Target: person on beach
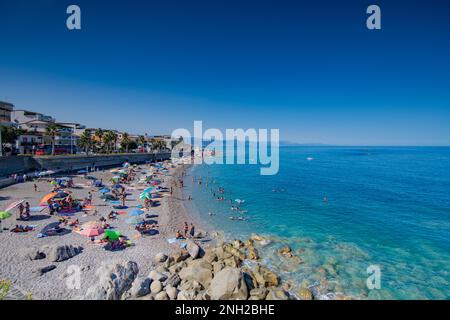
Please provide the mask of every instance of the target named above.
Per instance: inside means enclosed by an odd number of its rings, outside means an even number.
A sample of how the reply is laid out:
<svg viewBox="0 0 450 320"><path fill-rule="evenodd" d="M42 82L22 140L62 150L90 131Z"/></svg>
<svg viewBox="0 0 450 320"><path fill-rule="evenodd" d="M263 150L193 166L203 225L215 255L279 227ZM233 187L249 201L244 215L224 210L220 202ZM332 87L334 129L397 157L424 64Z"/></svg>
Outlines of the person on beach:
<svg viewBox="0 0 450 320"><path fill-rule="evenodd" d="M188 235L189 227L187 223L188 222L184 222L183 231L184 229L184 235L187 239Z"/></svg>
<svg viewBox="0 0 450 320"><path fill-rule="evenodd" d="M191 238L194 238L195 232L195 227L192 222L190 225L190 228L189 233Z"/></svg>
<svg viewBox="0 0 450 320"><path fill-rule="evenodd" d="M37 192L38 190L38 188L35 182L33 185L34 188L34 192Z"/></svg>
<svg viewBox="0 0 450 320"><path fill-rule="evenodd" d="M125 207L126 203L126 193L124 192L121 196L122 206Z"/></svg>
<svg viewBox="0 0 450 320"><path fill-rule="evenodd" d="M24 207L25 209L24 216L24 220L29 220L30 216L31 218L30 210L30 206L29 202L26 202Z"/></svg>
<svg viewBox="0 0 450 320"><path fill-rule="evenodd" d="M91 192L89 190L88 194L88 198L87 196L88 202L88 204L91 205L92 204L92 200L93 196Z"/></svg>
<svg viewBox="0 0 450 320"><path fill-rule="evenodd" d="M182 236L180 231L178 230L177 229L176 235L176 239L183 239L183 236Z"/></svg>
<svg viewBox="0 0 450 320"><path fill-rule="evenodd" d="M19 218L20 220L23 216L24 208L24 206L21 202L18 207L19 211Z"/></svg>

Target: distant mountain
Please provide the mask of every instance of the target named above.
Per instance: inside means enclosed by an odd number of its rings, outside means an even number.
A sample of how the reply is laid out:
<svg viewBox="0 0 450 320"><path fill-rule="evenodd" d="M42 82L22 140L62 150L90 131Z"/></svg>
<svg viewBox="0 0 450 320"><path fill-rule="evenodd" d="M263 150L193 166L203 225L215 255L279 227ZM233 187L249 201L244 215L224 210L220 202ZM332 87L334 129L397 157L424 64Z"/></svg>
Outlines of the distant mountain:
<svg viewBox="0 0 450 320"><path fill-rule="evenodd" d="M288 141L280 141L280 146L296 146L313 147L321 147L332 146L332 145L320 143L299 143Z"/></svg>

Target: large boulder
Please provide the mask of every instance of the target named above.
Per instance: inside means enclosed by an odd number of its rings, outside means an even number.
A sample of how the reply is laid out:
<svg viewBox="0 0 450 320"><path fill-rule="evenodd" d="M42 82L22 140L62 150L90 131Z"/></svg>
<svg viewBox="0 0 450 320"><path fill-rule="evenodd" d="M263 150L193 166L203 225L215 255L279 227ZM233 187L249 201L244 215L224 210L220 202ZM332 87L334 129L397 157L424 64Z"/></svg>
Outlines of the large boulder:
<svg viewBox="0 0 450 320"><path fill-rule="evenodd" d="M137 264L131 261L125 262L104 262L96 272L99 281L88 289L85 296L85 299L90 300L117 300L121 299L122 295L131 288L133 283L136 278L139 271Z"/></svg>
<svg viewBox="0 0 450 320"><path fill-rule="evenodd" d="M161 282L166 280L167 278L167 276L166 275L155 270L151 270L149 274L149 278L153 280L154 281L161 281Z"/></svg>
<svg viewBox="0 0 450 320"><path fill-rule="evenodd" d="M54 246L45 246L41 248L41 252L45 254L50 261L55 262L59 262L67 260L78 254L82 252L82 247L69 245L56 245Z"/></svg>
<svg viewBox="0 0 450 320"><path fill-rule="evenodd" d="M164 285L167 286L177 287L180 284L181 280L181 279L178 274L172 274L164 281Z"/></svg>
<svg viewBox="0 0 450 320"><path fill-rule="evenodd" d="M155 262L160 263L165 262L167 260L168 256L165 254L161 252L157 254L156 254L154 258Z"/></svg>
<svg viewBox="0 0 450 320"><path fill-rule="evenodd" d="M195 259L199 256L200 252L200 248L196 243L192 241L188 241L187 246L186 248L190 256L194 259Z"/></svg>
<svg viewBox="0 0 450 320"><path fill-rule="evenodd" d="M302 287L302 288L299 289L298 294L298 298L301 300L313 300L313 295L310 289Z"/></svg>
<svg viewBox="0 0 450 320"><path fill-rule="evenodd" d="M289 296L288 295L283 289L279 288L272 288L268 293L266 297L266 300L289 300Z"/></svg>
<svg viewBox="0 0 450 320"><path fill-rule="evenodd" d="M209 290L209 294L212 300L246 300L248 296L248 291L243 275L242 271L237 268L227 267L222 270L216 274L211 283Z"/></svg>
<svg viewBox="0 0 450 320"><path fill-rule="evenodd" d="M274 273L265 267L259 265L257 266L256 266L253 272L253 274L260 287L268 287L277 286L279 282L278 280L278 276Z"/></svg>
<svg viewBox="0 0 450 320"><path fill-rule="evenodd" d="M185 260L190 256L188 252L185 250L176 250L172 255L172 257L175 263L179 263Z"/></svg>
<svg viewBox="0 0 450 320"><path fill-rule="evenodd" d="M264 288L255 288L250 291L250 296L259 298L256 300L264 300L266 298L268 291L268 289Z"/></svg>
<svg viewBox="0 0 450 320"><path fill-rule="evenodd" d="M163 286L161 282L157 280L155 281L153 281L150 286L150 290L152 294L157 294L163 290Z"/></svg>
<svg viewBox="0 0 450 320"><path fill-rule="evenodd" d="M212 277L212 272L210 268L206 268L201 266L193 265L194 266L189 266L184 268L178 273L179 277L183 280L192 281L194 280L199 282L204 288L208 287L211 281Z"/></svg>
<svg viewBox="0 0 450 320"><path fill-rule="evenodd" d="M150 293L150 285L152 281L150 278L146 277L147 278L138 278L134 281L130 290L130 294L132 298L140 297L144 296Z"/></svg>
<svg viewBox="0 0 450 320"><path fill-rule="evenodd" d="M178 294L178 290L173 286L172 285L168 285L165 289L165 291L170 300L174 300L176 299Z"/></svg>
<svg viewBox="0 0 450 320"><path fill-rule="evenodd" d="M169 298L166 292L164 291L160 291L162 292L157 293L154 298L156 300L169 300Z"/></svg>

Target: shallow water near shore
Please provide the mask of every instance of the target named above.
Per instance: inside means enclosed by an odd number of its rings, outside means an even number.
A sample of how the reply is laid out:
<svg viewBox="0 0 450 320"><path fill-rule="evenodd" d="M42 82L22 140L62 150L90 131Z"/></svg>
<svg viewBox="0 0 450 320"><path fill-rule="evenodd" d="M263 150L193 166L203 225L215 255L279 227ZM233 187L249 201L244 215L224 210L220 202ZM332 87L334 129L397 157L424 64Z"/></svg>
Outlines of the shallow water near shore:
<svg viewBox="0 0 450 320"><path fill-rule="evenodd" d="M262 234L272 239L272 244L259 249L265 263L269 265L287 281L291 279L295 287L302 283L323 294L323 298L333 298L340 293L366 299L450 299L450 261L450 148L421 148L405 147L401 148L331 147L280 147L280 173L274 176L261 176L257 165L201 165L192 167L191 174L203 178L202 184L192 183L191 177L186 178L186 185L201 218L210 225L225 232L228 238L246 238L252 233ZM379 265L381 270L381 290L370 290L366 287L367 268L372 265ZM284 245L289 245L301 259L302 263L293 263L275 253ZM241 207L245 214L232 210L228 199L246 200ZM219 185L225 189L225 201L217 201ZM244 217L245 221L229 220L236 216Z"/></svg>

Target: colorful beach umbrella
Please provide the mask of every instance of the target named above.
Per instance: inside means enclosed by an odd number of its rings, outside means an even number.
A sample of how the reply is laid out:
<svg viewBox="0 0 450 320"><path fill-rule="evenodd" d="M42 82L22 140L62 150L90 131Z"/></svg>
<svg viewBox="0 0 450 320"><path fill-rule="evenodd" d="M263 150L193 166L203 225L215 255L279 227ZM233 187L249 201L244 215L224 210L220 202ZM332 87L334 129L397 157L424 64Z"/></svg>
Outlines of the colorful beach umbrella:
<svg viewBox="0 0 450 320"><path fill-rule="evenodd" d="M122 188L122 185L118 184L115 184L111 187L114 189L118 189Z"/></svg>
<svg viewBox="0 0 450 320"><path fill-rule="evenodd" d="M88 222L87 222L82 225L81 226L82 229L88 229L92 228L99 227L99 225L97 221L93 220L92 220Z"/></svg>
<svg viewBox="0 0 450 320"><path fill-rule="evenodd" d="M151 195L149 193L145 192L144 192L142 193L141 193L139 197L141 200L150 199L151 199Z"/></svg>
<svg viewBox="0 0 450 320"><path fill-rule="evenodd" d="M6 219L10 217L11 217L11 213L5 211L1 211L0 214L0 220Z"/></svg>
<svg viewBox="0 0 450 320"><path fill-rule="evenodd" d="M57 192L55 196L52 198L61 199L65 198L70 195L69 194L68 192L67 192L59 191L61 192Z"/></svg>
<svg viewBox="0 0 450 320"><path fill-rule="evenodd" d="M40 203L47 203L48 201L48 200L52 199L59 193L55 192L52 192L54 193L50 193L45 196L41 199Z"/></svg>
<svg viewBox="0 0 450 320"><path fill-rule="evenodd" d="M79 234L80 234L87 237L94 237L99 236L99 235L104 233L104 231L102 228L98 227L95 227L91 228L85 229L79 232Z"/></svg>
<svg viewBox="0 0 450 320"><path fill-rule="evenodd" d="M129 216L138 216L143 214L145 212L141 210L134 210L128 213Z"/></svg>
<svg viewBox="0 0 450 320"><path fill-rule="evenodd" d="M107 238L111 240L118 240L121 235L121 233L119 231L115 230L105 230L103 238Z"/></svg>

